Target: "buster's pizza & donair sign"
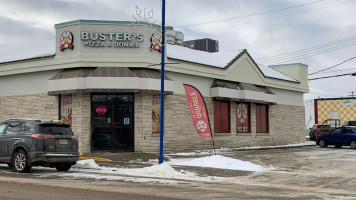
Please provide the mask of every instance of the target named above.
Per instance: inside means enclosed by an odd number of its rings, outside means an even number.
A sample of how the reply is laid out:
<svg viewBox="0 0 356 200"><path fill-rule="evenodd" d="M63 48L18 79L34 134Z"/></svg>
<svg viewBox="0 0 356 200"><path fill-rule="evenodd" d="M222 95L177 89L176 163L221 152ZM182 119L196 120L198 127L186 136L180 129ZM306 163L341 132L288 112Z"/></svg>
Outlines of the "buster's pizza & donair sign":
<svg viewBox="0 0 356 200"><path fill-rule="evenodd" d="M81 39L84 46L89 47L101 47L128 48L140 48L141 44L144 40L143 34L139 33L134 33L112 32L92 32L82 31L81 34Z"/></svg>

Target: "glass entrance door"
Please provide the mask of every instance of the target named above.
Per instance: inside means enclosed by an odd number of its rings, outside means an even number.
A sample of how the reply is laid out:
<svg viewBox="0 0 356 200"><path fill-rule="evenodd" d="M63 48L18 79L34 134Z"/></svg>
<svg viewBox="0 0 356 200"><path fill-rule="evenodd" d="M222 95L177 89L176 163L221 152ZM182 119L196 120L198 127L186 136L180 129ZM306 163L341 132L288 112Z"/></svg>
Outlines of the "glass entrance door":
<svg viewBox="0 0 356 200"><path fill-rule="evenodd" d="M91 100L92 104L92 137L91 144L93 150L101 150L124 151L134 151L134 132L133 115L134 111L133 104L133 94L92 94Z"/></svg>

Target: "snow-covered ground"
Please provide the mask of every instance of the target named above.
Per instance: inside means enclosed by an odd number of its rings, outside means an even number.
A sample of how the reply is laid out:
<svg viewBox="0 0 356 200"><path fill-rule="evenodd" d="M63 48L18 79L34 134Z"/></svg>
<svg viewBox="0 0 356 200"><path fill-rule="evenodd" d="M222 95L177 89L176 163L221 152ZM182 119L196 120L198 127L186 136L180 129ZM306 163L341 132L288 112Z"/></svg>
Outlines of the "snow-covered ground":
<svg viewBox="0 0 356 200"><path fill-rule="evenodd" d="M93 179L129 181L138 182L150 182L152 181L164 183L172 183L188 181L220 181L233 183L239 180L236 176L226 177L210 176L208 173L203 176L190 171L182 170L181 166L190 166L203 169L205 168L209 168L207 171L212 168L226 170L237 170L248 171L249 174L263 173L274 169L270 166L263 166L250 162L223 156L228 154L237 150L266 149L297 147L308 145L312 145L312 143L308 143L274 146L264 146L248 147L233 149L217 149L215 152L219 155L213 155L212 150L207 150L191 152L170 154L166 154L170 159L159 165L157 159L151 160L144 162L140 159L134 162L135 164L140 163L145 165L150 164L152 165L148 167L135 168L113 167L100 166L92 159L80 160L73 166L69 172L58 172L54 169L42 167L34 167L33 169L34 173L41 177L52 176L61 176L70 179ZM44 170L50 173L43 173ZM36 169L42 172L36 172ZM190 169L185 167L183 169ZM132 161L127 162L131 163Z"/></svg>
<svg viewBox="0 0 356 200"><path fill-rule="evenodd" d="M74 173L61 173L57 175L62 176L76 178L88 178L114 180L121 180L139 182L159 181L160 182L168 183L193 180L197 181L226 180L230 178L224 177L209 176L203 177L197 174L183 170L176 171L173 166L185 166L204 167L234 170L241 170L253 172L261 172L269 169L249 162L218 155L211 155L198 158L184 158L172 159L161 164L157 164L157 160L151 160L152 166L141 168L117 168L100 166L92 159L78 161L76 165L73 166L71 170Z"/></svg>
<svg viewBox="0 0 356 200"><path fill-rule="evenodd" d="M312 145L312 143L302 143L300 144L295 144L272 146L262 146L246 147L230 149L217 149L215 152L219 155L211 155L213 154L212 150L206 150L191 152L168 154L166 156L170 157L170 161L167 161L159 165L157 160L150 160L149 162L153 166L141 168L116 168L100 166L93 160L81 160L70 170L75 173L62 173L61 176L66 176L101 179L116 180L122 180L140 182L153 181L153 180L161 182L170 182L173 180L193 180L208 181L212 180L217 181L217 180L226 181L236 181L236 177L225 177L207 176L203 177L195 173L182 170L175 170L174 167L185 166L191 166L205 168L212 168L232 170L239 170L248 171L254 173L262 173L272 169L272 168L255 164L250 162L223 156L218 154L240 150L248 150L267 149L282 148L299 147L307 145Z"/></svg>
<svg viewBox="0 0 356 200"><path fill-rule="evenodd" d="M262 171L263 167L260 166L247 161L243 161L236 159L231 158L222 156L220 155L212 155L214 156L210 156L199 158L191 159L181 162L183 161L177 161L172 163L173 165L188 166L205 167L216 168L234 170L255 171Z"/></svg>

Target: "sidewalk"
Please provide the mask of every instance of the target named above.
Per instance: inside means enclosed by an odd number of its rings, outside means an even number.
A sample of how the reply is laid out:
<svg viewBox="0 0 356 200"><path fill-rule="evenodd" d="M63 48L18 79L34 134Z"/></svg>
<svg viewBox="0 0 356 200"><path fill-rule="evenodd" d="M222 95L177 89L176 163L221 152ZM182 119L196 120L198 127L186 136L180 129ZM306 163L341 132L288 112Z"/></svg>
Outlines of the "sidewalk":
<svg viewBox="0 0 356 200"><path fill-rule="evenodd" d="M148 167L158 163L159 153L128 152L117 152L99 151L82 155L79 159L94 159L98 165L103 166L109 167L124 168L139 168ZM296 148L306 146L314 146L316 142L307 140L306 143L293 145L266 146L258 147L246 147L242 148L222 149L216 149L217 154L222 154L235 152L242 151L274 149L289 148ZM169 162L170 158L195 158L205 156L213 155L212 149L208 149L210 150L205 150L185 152L168 152L164 154L164 160ZM177 170L180 169L186 170L188 167L190 171L201 171L201 167L194 167L174 166ZM210 170L210 173L215 174L214 170ZM223 174L227 172L221 172L221 168L219 174ZM233 172L239 174L242 172ZM230 169L226 171L231 171Z"/></svg>

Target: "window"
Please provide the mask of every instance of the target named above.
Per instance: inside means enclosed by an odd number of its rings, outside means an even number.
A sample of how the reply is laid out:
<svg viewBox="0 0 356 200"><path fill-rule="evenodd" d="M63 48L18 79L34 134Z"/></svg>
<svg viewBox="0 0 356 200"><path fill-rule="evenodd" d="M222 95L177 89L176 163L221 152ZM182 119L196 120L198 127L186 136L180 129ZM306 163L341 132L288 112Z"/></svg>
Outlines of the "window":
<svg viewBox="0 0 356 200"><path fill-rule="evenodd" d="M345 127L342 132L344 134L346 134L353 133L352 129L347 127Z"/></svg>
<svg viewBox="0 0 356 200"><path fill-rule="evenodd" d="M23 123L22 128L21 126L20 132L27 132L31 129L33 125L29 123Z"/></svg>
<svg viewBox="0 0 356 200"><path fill-rule="evenodd" d="M256 104L256 132L259 133L268 133L268 106L263 104Z"/></svg>
<svg viewBox="0 0 356 200"><path fill-rule="evenodd" d="M6 134L15 134L19 133L21 128L23 124L22 122L10 122L7 129Z"/></svg>
<svg viewBox="0 0 356 200"><path fill-rule="evenodd" d="M342 128L336 128L338 129L334 129L330 134L338 134L342 133Z"/></svg>
<svg viewBox="0 0 356 200"><path fill-rule="evenodd" d="M329 125L317 125L317 128L331 128L331 126Z"/></svg>
<svg viewBox="0 0 356 200"><path fill-rule="evenodd" d="M4 130L6 127L7 123L1 123L0 126L0 134L4 134Z"/></svg>
<svg viewBox="0 0 356 200"><path fill-rule="evenodd" d="M72 94L64 94L60 95L60 120L64 121L66 123L71 125L72 127Z"/></svg>
<svg viewBox="0 0 356 200"><path fill-rule="evenodd" d="M214 101L214 132L217 133L229 133L230 131L230 115L229 102L227 101Z"/></svg>
<svg viewBox="0 0 356 200"><path fill-rule="evenodd" d="M236 129L237 133L250 133L250 105L247 103L237 103L236 114Z"/></svg>
<svg viewBox="0 0 356 200"><path fill-rule="evenodd" d="M160 131L160 95L152 95L152 132L155 133L159 133Z"/></svg>

